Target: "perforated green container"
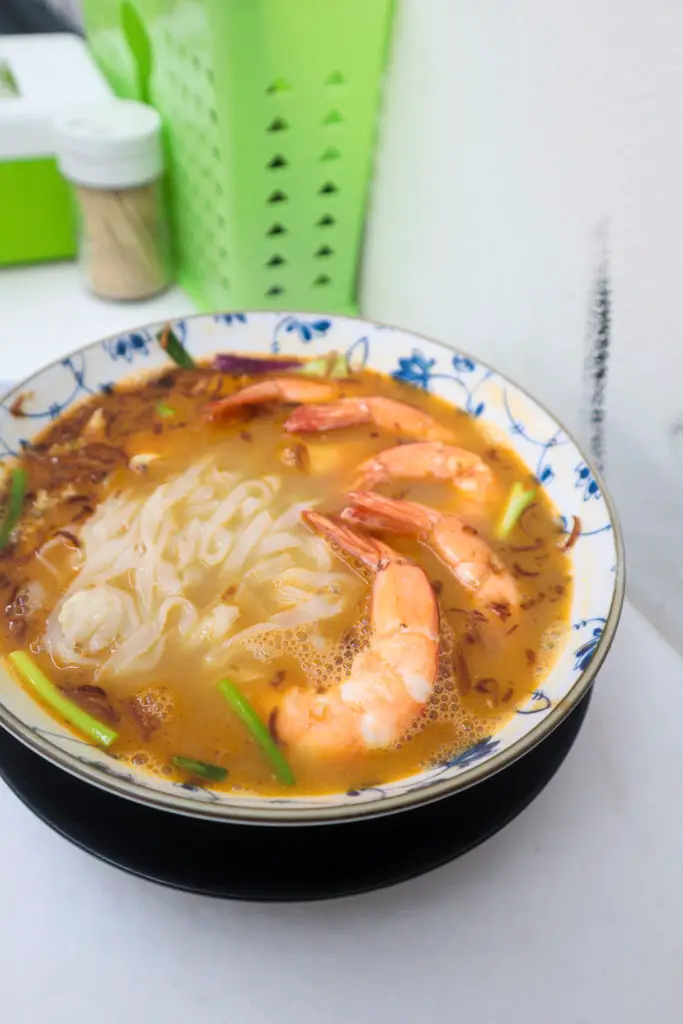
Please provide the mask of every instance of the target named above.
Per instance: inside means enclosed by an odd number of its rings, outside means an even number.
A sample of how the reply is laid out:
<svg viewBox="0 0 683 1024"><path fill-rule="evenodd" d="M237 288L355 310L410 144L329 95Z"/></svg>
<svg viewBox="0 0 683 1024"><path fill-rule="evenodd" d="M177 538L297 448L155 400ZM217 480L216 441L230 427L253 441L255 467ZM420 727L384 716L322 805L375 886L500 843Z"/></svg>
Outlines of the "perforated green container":
<svg viewBox="0 0 683 1024"><path fill-rule="evenodd" d="M182 0L84 0L86 28L97 61L119 95L147 100L157 106L166 123L170 173L169 198L177 250L178 277L201 308L300 308L353 312L381 84L394 0Z"/></svg>

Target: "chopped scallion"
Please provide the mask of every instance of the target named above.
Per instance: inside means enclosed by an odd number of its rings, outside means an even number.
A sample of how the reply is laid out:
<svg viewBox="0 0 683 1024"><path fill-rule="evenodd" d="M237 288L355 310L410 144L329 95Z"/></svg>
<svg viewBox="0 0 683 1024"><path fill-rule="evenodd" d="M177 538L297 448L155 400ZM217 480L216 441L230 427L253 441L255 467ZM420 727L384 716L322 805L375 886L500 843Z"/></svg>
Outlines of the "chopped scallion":
<svg viewBox="0 0 683 1024"><path fill-rule="evenodd" d="M217 782L223 781L228 775L228 770L224 767L212 764L178 755L171 757L172 764L194 776Z"/></svg>
<svg viewBox="0 0 683 1024"><path fill-rule="evenodd" d="M161 416L166 418L171 417L175 415L175 409L163 402L158 402L155 406L155 411Z"/></svg>
<svg viewBox="0 0 683 1024"><path fill-rule="evenodd" d="M506 506L497 528L496 535L500 540L506 539L510 534L526 509L534 502L537 492L533 489L527 491L520 482L515 482L511 489Z"/></svg>
<svg viewBox="0 0 683 1024"><path fill-rule="evenodd" d="M168 323L157 336L159 343L173 361L182 368L187 369L195 368L195 362L173 331Z"/></svg>
<svg viewBox="0 0 683 1024"><path fill-rule="evenodd" d="M227 678L218 683L218 690L232 709L242 721L263 750L270 762L279 781L288 786L295 785L295 778L291 768L281 751L272 738L267 728L243 693Z"/></svg>
<svg viewBox="0 0 683 1024"><path fill-rule="evenodd" d="M14 468L11 472L10 482L4 518L0 527L0 549L6 546L21 515L26 491L27 475L25 470L21 468Z"/></svg>
<svg viewBox="0 0 683 1024"><path fill-rule="evenodd" d="M62 694L42 671L29 655L22 651L16 651L9 654L9 659L22 678L35 692L44 703L59 714L79 731L93 741L108 748L118 737L118 733L83 710Z"/></svg>
<svg viewBox="0 0 683 1024"><path fill-rule="evenodd" d="M330 352L325 356L318 359L309 360L304 363L298 368L289 372L296 373L307 376L315 376L335 378L345 378L349 376L350 372L346 355L335 352Z"/></svg>

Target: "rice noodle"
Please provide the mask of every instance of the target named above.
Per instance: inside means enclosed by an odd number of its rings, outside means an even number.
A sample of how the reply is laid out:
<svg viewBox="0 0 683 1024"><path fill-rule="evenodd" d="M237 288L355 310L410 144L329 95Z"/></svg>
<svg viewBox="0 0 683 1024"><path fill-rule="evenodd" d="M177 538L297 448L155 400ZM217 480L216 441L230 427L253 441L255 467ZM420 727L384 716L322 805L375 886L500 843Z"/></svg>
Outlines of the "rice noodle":
<svg viewBox="0 0 683 1024"><path fill-rule="evenodd" d="M284 531L276 533L272 533L262 541L260 548L262 554L278 553L293 547L297 546L297 539L290 533Z"/></svg>
<svg viewBox="0 0 683 1024"><path fill-rule="evenodd" d="M80 547L71 583L47 620L45 644L57 664L91 666L97 678L152 671L165 652L202 655L207 663L220 666L237 646L248 648L255 637L274 630L286 631L306 625L314 635L318 624L333 617L358 596L360 584L350 571L331 571L332 557L327 546L301 523L301 512L314 504L301 501L285 506L278 476L248 479L204 459L145 493L117 493L104 500L79 532Z"/></svg>
<svg viewBox="0 0 683 1024"><path fill-rule="evenodd" d="M286 570L290 568L293 564L291 555L287 554L281 554L274 557L259 562L243 576L243 583L271 581L282 574ZM299 543L296 537L292 536L293 546ZM260 544L262 552L268 539Z"/></svg>

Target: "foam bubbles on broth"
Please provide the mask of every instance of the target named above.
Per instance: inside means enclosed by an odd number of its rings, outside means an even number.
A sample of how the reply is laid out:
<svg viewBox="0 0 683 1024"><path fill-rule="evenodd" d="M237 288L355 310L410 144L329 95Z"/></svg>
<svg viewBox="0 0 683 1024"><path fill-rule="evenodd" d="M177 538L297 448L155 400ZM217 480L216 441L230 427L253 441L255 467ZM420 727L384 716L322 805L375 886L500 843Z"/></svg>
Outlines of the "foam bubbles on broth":
<svg viewBox="0 0 683 1024"><path fill-rule="evenodd" d="M466 710L460 695L461 682L456 671L456 647L459 639L442 608L440 618L440 644L437 676L432 697L427 704L423 715L417 719L401 740L401 745L412 741L429 726L436 724L451 725L455 739L452 743L443 745L426 759L425 767L451 758L482 738L490 732L490 723L484 723Z"/></svg>
<svg viewBox="0 0 683 1024"><path fill-rule="evenodd" d="M322 692L349 676L354 658L371 643L372 628L369 616L369 602L364 601L357 619L339 638L327 639L305 628L294 631L268 631L251 638L248 647L253 656L263 663L281 662L284 658L296 662L307 682ZM400 750L431 726L438 725L450 727L455 737L453 743L441 746L435 754L425 759L425 767L453 757L466 747L484 738L490 731L490 723L483 723L465 709L459 693L460 685L456 669L455 649L458 641L453 628L442 610L441 619L438 671L433 693L422 713L394 746L394 750Z"/></svg>

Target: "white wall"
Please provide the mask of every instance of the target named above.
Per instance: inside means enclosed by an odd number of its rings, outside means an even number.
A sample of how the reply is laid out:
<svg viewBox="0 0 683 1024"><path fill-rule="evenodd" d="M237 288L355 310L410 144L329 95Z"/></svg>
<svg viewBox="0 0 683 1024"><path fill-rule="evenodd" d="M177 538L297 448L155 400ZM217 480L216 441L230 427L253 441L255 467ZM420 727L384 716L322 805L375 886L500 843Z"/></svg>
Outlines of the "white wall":
<svg viewBox="0 0 683 1024"><path fill-rule="evenodd" d="M588 311L602 262L612 291L604 436L596 439L604 448L605 471L625 526L632 597L683 651L683 273L683 8L682 0L574 0L568 4L534 0L403 0L399 8L364 271L364 309L369 315L408 326L469 349L526 385L586 440L594 433L588 418L600 384L584 376L584 361L594 346L595 328Z"/></svg>

